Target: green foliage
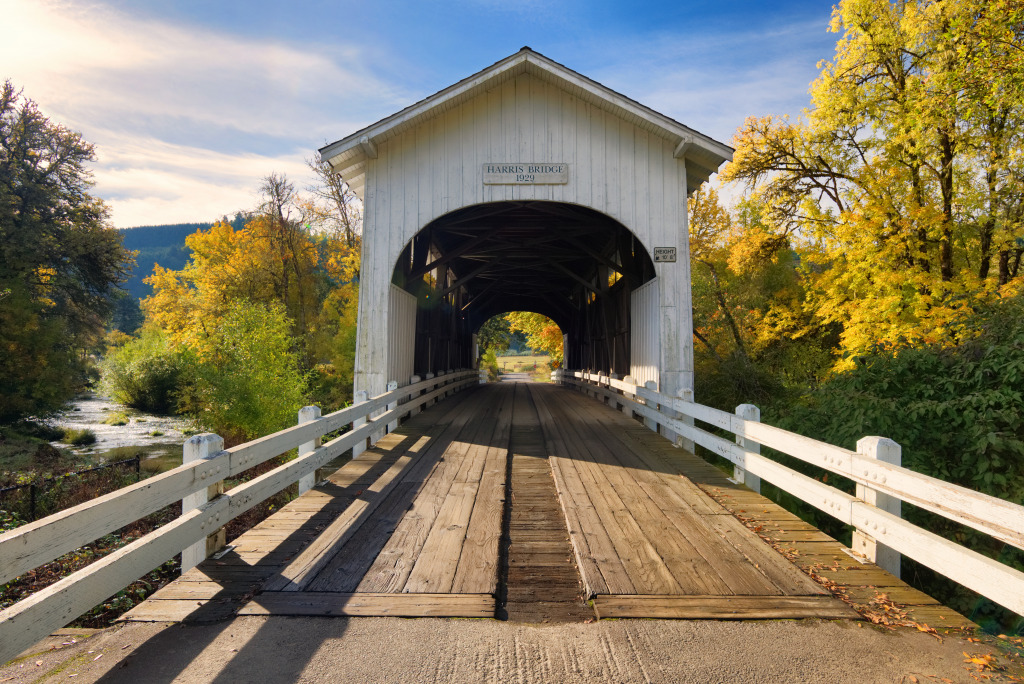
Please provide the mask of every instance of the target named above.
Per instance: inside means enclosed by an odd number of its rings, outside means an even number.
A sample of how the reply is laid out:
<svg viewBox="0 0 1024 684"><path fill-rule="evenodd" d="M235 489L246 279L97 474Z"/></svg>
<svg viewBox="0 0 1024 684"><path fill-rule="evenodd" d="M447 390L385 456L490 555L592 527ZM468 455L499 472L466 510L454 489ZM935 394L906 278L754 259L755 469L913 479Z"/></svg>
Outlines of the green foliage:
<svg viewBox="0 0 1024 684"><path fill-rule="evenodd" d="M68 428L63 431L63 441L68 444L75 446L85 446L95 444L97 440L96 433L89 429L78 429Z"/></svg>
<svg viewBox="0 0 1024 684"><path fill-rule="evenodd" d="M269 434L295 423L298 409L304 404L308 378L300 371L299 356L291 346L290 323L282 305L276 304L259 304L240 300L231 304L217 328L211 331L212 355L203 361L189 354L192 366L191 395L187 398L188 410L200 424L230 441L238 442Z"/></svg>
<svg viewBox="0 0 1024 684"><path fill-rule="evenodd" d="M853 450L858 439L866 435L883 435L901 444L904 467L1012 502L1024 504L1024 297L1017 297L986 308L961 324L976 336L956 347L931 346L898 351L880 348L854 359L853 370L837 375L783 411L778 403L765 415L766 422ZM942 518L908 506L905 515L912 522L1024 570L1024 553ZM977 620L1002 620L1003 629L1012 628L1006 613L927 569L911 563L911 571L930 592ZM805 466L796 466L804 472L822 477Z"/></svg>
<svg viewBox="0 0 1024 684"><path fill-rule="evenodd" d="M0 85L0 350L0 422L56 410L86 379L84 349L91 348L103 332L103 318L110 310L110 298L124 278L131 255L123 248L119 234L106 224L106 206L87 192L92 181L85 165L94 158L93 148L76 133L50 121L8 81Z"/></svg>
<svg viewBox="0 0 1024 684"><path fill-rule="evenodd" d="M184 370L184 360L181 353L169 347L166 336L158 329L146 329L139 338L132 340L109 352L101 365L105 390L119 403L145 411L159 413L172 413L177 405L177 397Z"/></svg>
<svg viewBox="0 0 1024 684"><path fill-rule="evenodd" d="M502 315L497 315L487 320L480 328L477 332L477 340L479 349L489 349L493 348L497 351L503 351L508 349L512 340L512 336L508 319Z"/></svg>
<svg viewBox="0 0 1024 684"><path fill-rule="evenodd" d="M487 371L489 381L493 382L499 380L499 366L496 352L494 348L488 348L483 355L481 363L481 367Z"/></svg>

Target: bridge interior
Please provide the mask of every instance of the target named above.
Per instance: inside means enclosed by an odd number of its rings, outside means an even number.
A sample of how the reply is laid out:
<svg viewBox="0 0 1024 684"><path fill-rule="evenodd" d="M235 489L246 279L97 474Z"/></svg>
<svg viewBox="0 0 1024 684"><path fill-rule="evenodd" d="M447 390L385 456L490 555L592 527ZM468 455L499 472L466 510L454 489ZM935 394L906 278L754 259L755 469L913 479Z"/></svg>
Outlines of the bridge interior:
<svg viewBox="0 0 1024 684"><path fill-rule="evenodd" d="M568 367L587 368L626 375L630 373L630 293L656 275L646 249L623 224L588 207L549 201L505 201L465 207L431 222L405 247L393 271L392 283L417 297L417 310L414 372L424 373L472 365L472 335L489 317L511 311L533 311L552 318L567 337L565 356Z"/></svg>
<svg viewBox="0 0 1024 684"><path fill-rule="evenodd" d="M233 615L345 615L498 617L530 621L575 620L597 617L748 618L858 617L848 604L852 597L867 603L880 590L914 608L923 620L939 609L936 602L869 563L856 562L837 542L621 413L567 388L535 383L499 383L463 391L413 417L329 478L235 541L229 554L202 563L126 615L128 621L213 620Z"/></svg>

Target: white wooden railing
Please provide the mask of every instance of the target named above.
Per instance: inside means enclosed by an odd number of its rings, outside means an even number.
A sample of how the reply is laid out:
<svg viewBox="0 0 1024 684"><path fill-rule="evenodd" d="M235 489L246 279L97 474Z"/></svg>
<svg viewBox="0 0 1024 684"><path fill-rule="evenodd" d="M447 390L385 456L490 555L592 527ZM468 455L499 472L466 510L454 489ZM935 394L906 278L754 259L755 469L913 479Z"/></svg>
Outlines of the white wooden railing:
<svg viewBox="0 0 1024 684"><path fill-rule="evenodd" d="M649 428L660 431L687 449L699 445L735 464L735 478L758 490L761 478L855 528L854 549L898 576L901 553L1019 614L1024 615L1024 573L901 519L899 502L905 502L973 528L1020 549L1024 549L1024 507L904 468L899 463L900 446L891 440L869 436L858 441L856 452L760 423L756 407L742 404L733 414L692 402L692 393L686 390L681 398L659 393L654 382L638 387L629 376L620 379L586 371L554 371L551 379L577 388L628 413L641 417ZM760 444L856 482L856 497L798 472L760 454ZM735 434L734 442L694 426L695 420Z"/></svg>
<svg viewBox="0 0 1024 684"><path fill-rule="evenodd" d="M181 552L183 571L192 568L223 542L222 525L297 481L302 492L313 486L317 470L351 448L355 458L401 418L479 381L476 369L412 377L410 384L400 388L393 381L384 394L368 399L365 392L357 393L355 405L321 417L316 406L299 411L299 425L226 450L218 435L197 435L186 442L184 465L0 535L0 585L179 500L183 502L182 516L0 612L0 665ZM222 481L298 447L298 457L224 493ZM321 436L350 425L353 429L320 446Z"/></svg>

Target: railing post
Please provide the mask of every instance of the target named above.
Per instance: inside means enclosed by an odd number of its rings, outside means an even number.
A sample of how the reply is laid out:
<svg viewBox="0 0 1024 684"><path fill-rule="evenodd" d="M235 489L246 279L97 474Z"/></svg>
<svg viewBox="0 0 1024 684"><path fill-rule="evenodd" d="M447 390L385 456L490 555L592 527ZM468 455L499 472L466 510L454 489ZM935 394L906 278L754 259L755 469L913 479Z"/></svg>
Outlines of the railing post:
<svg viewBox="0 0 1024 684"><path fill-rule="evenodd" d="M399 422L397 416L395 419L387 424L387 432L393 432L397 429ZM395 379L387 383L387 390L389 393L398 389L398 383ZM397 399L386 404L386 410L389 411L396 409L398 404Z"/></svg>
<svg viewBox="0 0 1024 684"><path fill-rule="evenodd" d="M426 386L424 393L428 394L431 393L438 385L435 383L431 383ZM434 372L427 372L424 377L427 380L431 380L435 378ZM435 398L424 403L423 409L425 409L437 401Z"/></svg>
<svg viewBox="0 0 1024 684"><path fill-rule="evenodd" d="M183 573L193 568L226 543L226 535L223 526L209 533L205 538L186 547L182 551L181 571ZM188 463L213 456L223 450L224 440L216 434L205 433L189 438L183 445L183 463ZM182 499L182 514L200 507L223 492L223 479L213 482L207 481L195 491ZM212 474L203 474L202 479L208 480L221 474L221 468L216 468ZM211 526L219 522L221 517L217 516L212 522Z"/></svg>
<svg viewBox="0 0 1024 684"><path fill-rule="evenodd" d="M479 369L479 384L482 385L487 384L488 380L488 371L484 368Z"/></svg>
<svg viewBox="0 0 1024 684"><path fill-rule="evenodd" d="M676 441L676 446L690 453L695 453L695 445L693 440L679 434ZM681 390L679 395L682 400L692 403L694 402L694 393L692 389L685 388ZM677 414L679 419L683 424L694 427L694 418L681 412Z"/></svg>
<svg viewBox="0 0 1024 684"><path fill-rule="evenodd" d="M607 387L608 385L608 381L607 376L604 371L599 371L597 379L597 384L598 388ZM604 394L600 392L597 392L596 396L601 403L606 403L609 401Z"/></svg>
<svg viewBox="0 0 1024 684"><path fill-rule="evenodd" d="M759 477L751 474L739 466L734 466L734 479L739 482L744 484L752 490L756 492L760 492L761 481ZM757 406L750 404L741 404L735 408L735 414L742 419L756 422L760 422L760 411ZM760 454L760 444L736 435L735 441L740 447L752 452Z"/></svg>
<svg viewBox="0 0 1024 684"><path fill-rule="evenodd" d="M368 402L368 394L366 390L355 391L354 397L353 406L357 406ZM362 440L352 447L352 458L355 459L367 449L366 440ZM367 423L366 416L353 419L352 427L353 431Z"/></svg>
<svg viewBox="0 0 1024 684"><path fill-rule="evenodd" d="M893 549L875 540L866 529L857 528L853 533L853 549L896 577L901 575L901 554ZM901 465L901 446L891 439L869 435L857 441L857 454L865 458L879 460L897 466ZM856 497L868 504L899 517L901 513L901 501L897 498L858 483L856 487Z"/></svg>
<svg viewBox="0 0 1024 684"><path fill-rule="evenodd" d="M410 410L410 417L419 413L421 409L418 403L416 403L417 398L422 394L422 390L417 390L416 392L408 397L407 401L411 403L412 407ZM423 379L418 375L413 375L410 379L410 385L416 385Z"/></svg>
<svg viewBox="0 0 1024 684"><path fill-rule="evenodd" d="M608 402L610 407L617 411L620 407L622 403L618 401L618 390L612 387L610 380L617 380L621 379L619 375L615 373L610 373L608 377L609 382L607 387L614 393L609 396Z"/></svg>
<svg viewBox="0 0 1024 684"><path fill-rule="evenodd" d="M632 406L624 401L621 405L621 411L629 417L632 418L633 414ZM630 385L635 385L636 381L634 377L630 375L628 375L623 378L623 382ZM623 397L627 399L635 400L635 395L630 394L624 390L623 393Z"/></svg>
<svg viewBox="0 0 1024 684"><path fill-rule="evenodd" d="M656 420L645 416L644 419L644 423L648 428L657 433L659 432L659 425ZM644 382L644 387L649 390L657 392L658 386L654 380ZM659 405L650 403L649 401L645 400L647 407L656 411L659 409Z"/></svg>
<svg viewBox="0 0 1024 684"><path fill-rule="evenodd" d="M299 409L298 414L298 424L301 425L313 422L321 417L321 409L316 406L306 406ZM316 484L318 472L314 471L300 478L298 482L298 494L300 495L308 491ZM302 457L312 452L320 445L321 441L318 436L314 440L300 444L298 451L298 456Z"/></svg>

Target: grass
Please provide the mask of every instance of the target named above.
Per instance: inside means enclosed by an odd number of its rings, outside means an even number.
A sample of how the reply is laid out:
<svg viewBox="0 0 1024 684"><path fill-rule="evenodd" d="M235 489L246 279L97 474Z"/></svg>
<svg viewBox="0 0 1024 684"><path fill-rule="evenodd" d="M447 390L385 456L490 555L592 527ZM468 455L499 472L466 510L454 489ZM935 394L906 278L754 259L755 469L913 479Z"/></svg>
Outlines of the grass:
<svg viewBox="0 0 1024 684"><path fill-rule="evenodd" d="M63 431L62 441L73 446L85 446L95 444L97 440L96 433L87 428L83 429L65 428Z"/></svg>
<svg viewBox="0 0 1024 684"><path fill-rule="evenodd" d="M102 422L105 424L113 426L122 426L130 424L130 419L126 413L122 412L111 412Z"/></svg>
<svg viewBox="0 0 1024 684"><path fill-rule="evenodd" d="M497 356L499 371L503 373L528 373L534 381L550 381L551 365L549 356L545 355L523 356Z"/></svg>

